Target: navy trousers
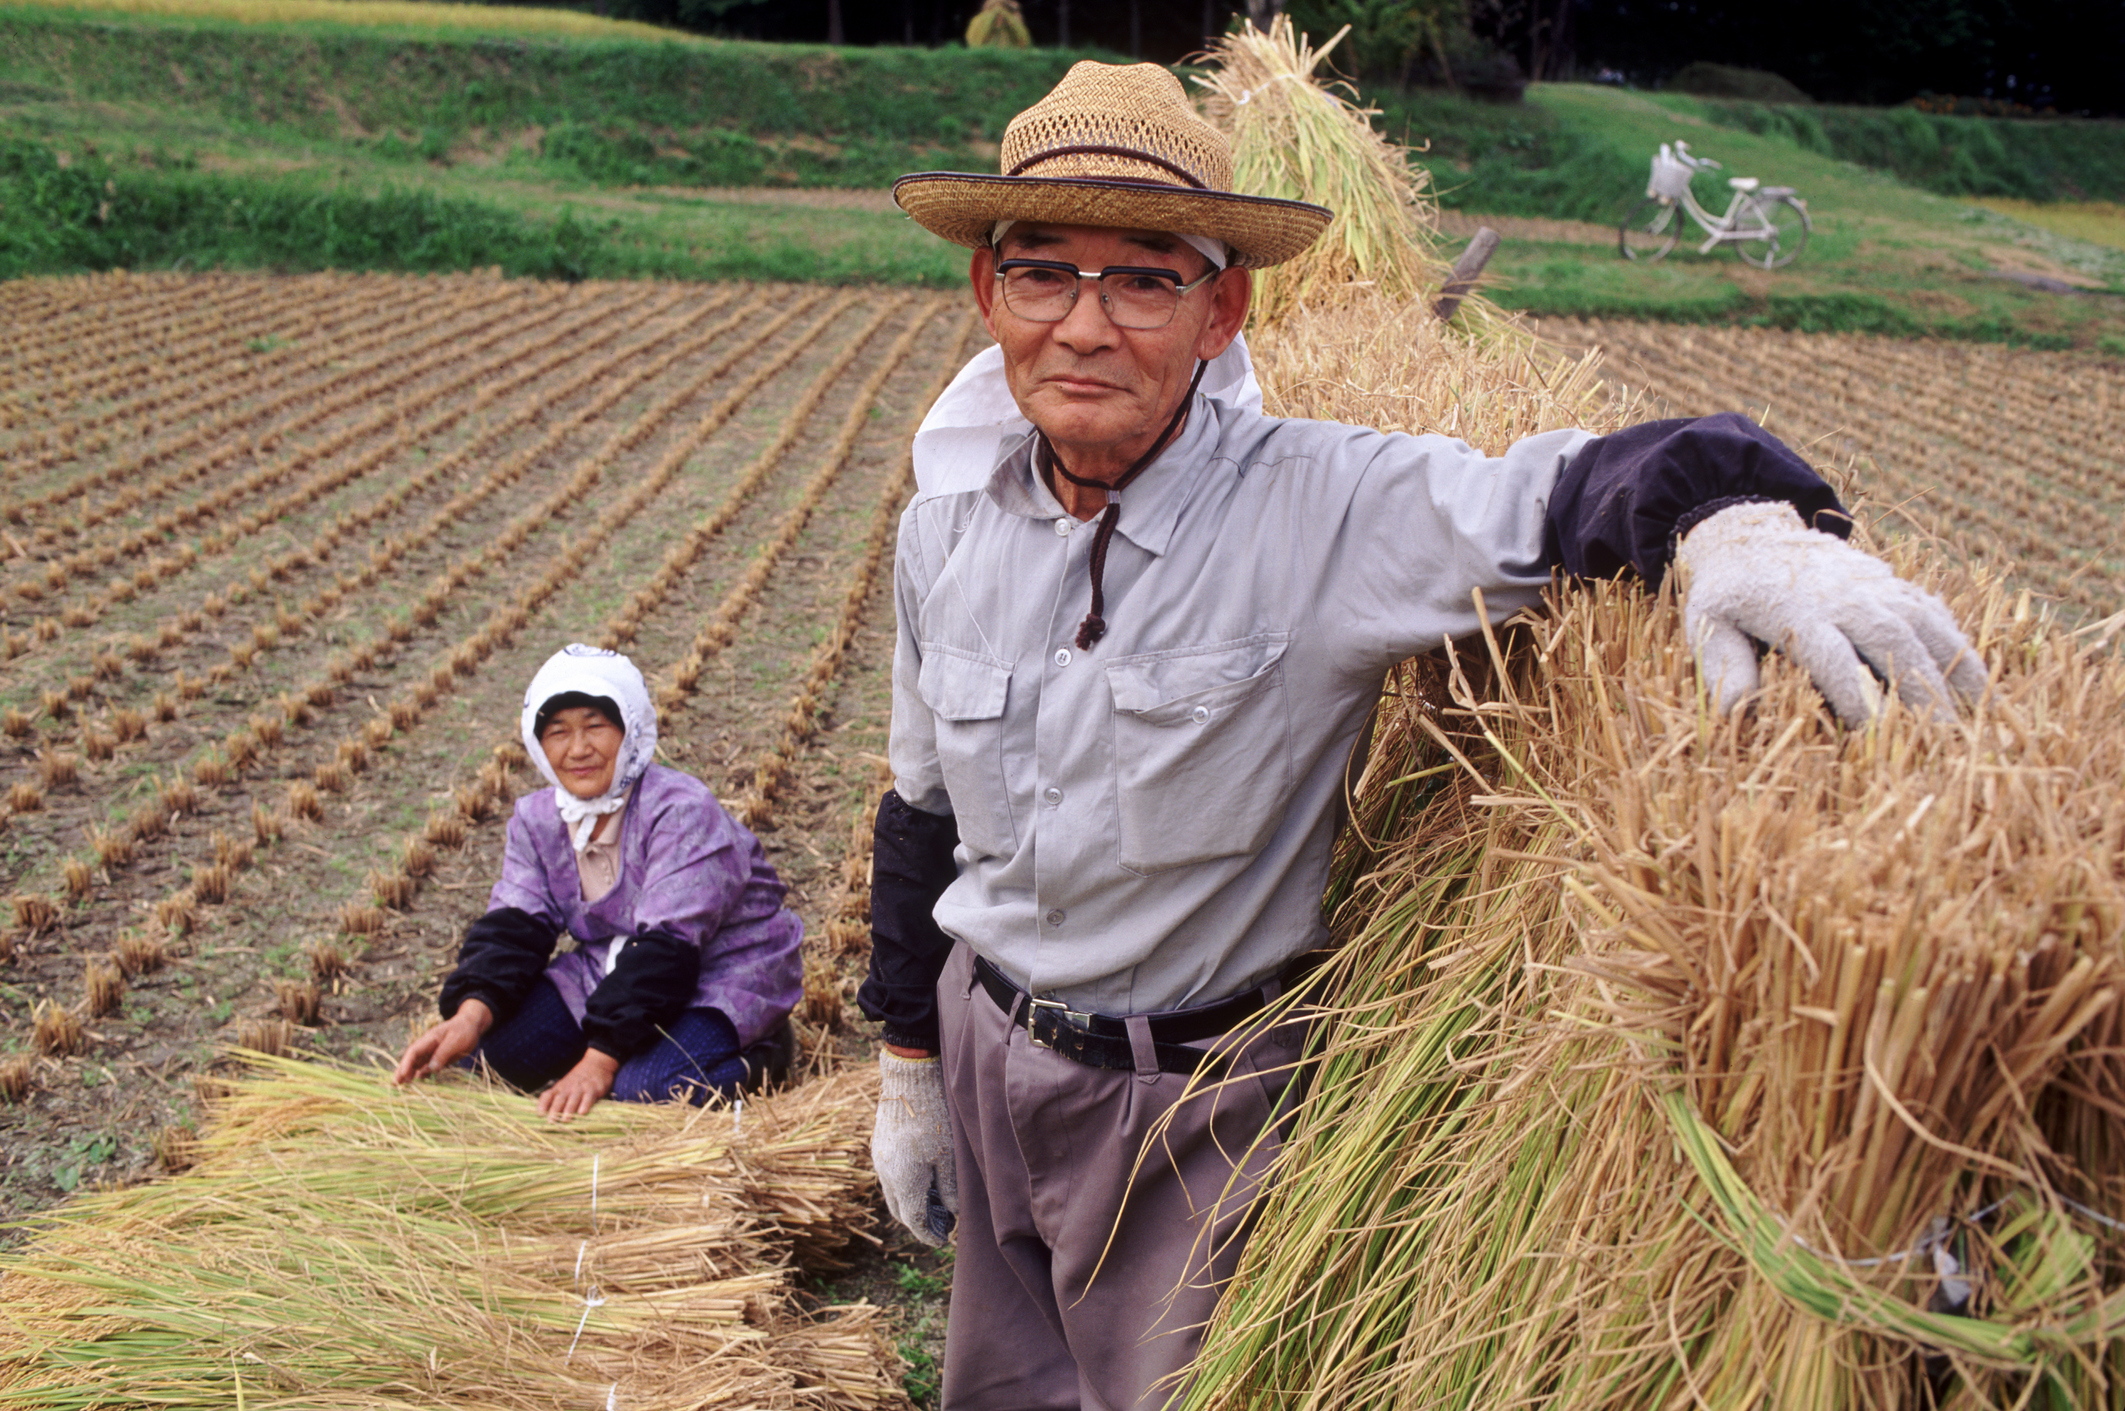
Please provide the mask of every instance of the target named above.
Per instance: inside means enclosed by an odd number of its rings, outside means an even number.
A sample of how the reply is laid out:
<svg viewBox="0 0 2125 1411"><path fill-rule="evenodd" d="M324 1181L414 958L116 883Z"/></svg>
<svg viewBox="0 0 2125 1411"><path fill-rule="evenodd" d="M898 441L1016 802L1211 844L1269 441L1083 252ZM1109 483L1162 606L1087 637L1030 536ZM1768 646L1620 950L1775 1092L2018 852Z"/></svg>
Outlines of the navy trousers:
<svg viewBox="0 0 2125 1411"><path fill-rule="evenodd" d="M610 1097L620 1101L649 1102L677 1099L701 1106L710 1096L731 1097L743 1090L748 1073L731 1020L714 1008L692 1008L668 1025L654 1045L622 1062ZM542 976L518 1011L489 1030L474 1054L510 1085L533 1092L561 1078L582 1058L588 1044L555 986Z"/></svg>

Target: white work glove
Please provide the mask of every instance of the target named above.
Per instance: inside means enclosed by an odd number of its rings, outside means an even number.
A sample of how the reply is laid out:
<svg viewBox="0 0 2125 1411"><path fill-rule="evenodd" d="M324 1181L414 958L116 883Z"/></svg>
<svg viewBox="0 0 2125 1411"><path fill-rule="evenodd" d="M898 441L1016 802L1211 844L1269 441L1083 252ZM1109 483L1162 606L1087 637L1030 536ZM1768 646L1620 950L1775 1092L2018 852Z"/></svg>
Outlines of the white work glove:
<svg viewBox="0 0 2125 1411"><path fill-rule="evenodd" d="M1761 684L1754 639L1787 655L1804 668L1842 721L1856 725L1873 720L1883 704L1883 681L1891 682L1908 707L1939 717L1953 716L1954 694L1972 699L1986 686L1986 671L1947 607L1936 596L1896 576L1887 564L1826 533L1807 528L1792 505L1781 502L1736 504L1711 515L1683 536L1675 560L1685 572L1684 627L1717 708L1723 713Z"/></svg>
<svg viewBox="0 0 2125 1411"><path fill-rule="evenodd" d="M903 1058L881 1048L881 1097L871 1143L872 1159L890 1214L927 1245L943 1245L957 1220L958 1196L952 1131L946 1100L941 1061L936 1057L918 1060Z"/></svg>

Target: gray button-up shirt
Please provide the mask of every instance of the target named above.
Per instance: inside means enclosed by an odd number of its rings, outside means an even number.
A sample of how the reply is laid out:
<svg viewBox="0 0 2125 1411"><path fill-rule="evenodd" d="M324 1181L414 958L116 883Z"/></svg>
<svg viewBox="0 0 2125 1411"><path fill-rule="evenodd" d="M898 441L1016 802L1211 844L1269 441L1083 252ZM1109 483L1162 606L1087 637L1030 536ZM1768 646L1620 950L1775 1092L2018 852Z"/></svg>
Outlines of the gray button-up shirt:
<svg viewBox="0 0 2125 1411"><path fill-rule="evenodd" d="M1542 552L1547 499L1562 469L1591 436L1573 430L1530 437L1493 459L1457 440L1264 417L1198 397L1180 437L1126 489L1104 576L1106 636L1087 652L1073 641L1090 603L1089 557L1096 526L1068 516L1032 467L1032 438L1010 442L984 490L918 496L902 518L895 573L898 622L891 749L897 791L911 807L956 817L958 876L935 908L938 924L1024 988L1081 1010L1120 1016L1204 1004L1255 986L1326 935L1321 908L1346 759L1389 665L1478 628L1471 590L1481 588L1494 619L1535 601L1550 576Z"/></svg>

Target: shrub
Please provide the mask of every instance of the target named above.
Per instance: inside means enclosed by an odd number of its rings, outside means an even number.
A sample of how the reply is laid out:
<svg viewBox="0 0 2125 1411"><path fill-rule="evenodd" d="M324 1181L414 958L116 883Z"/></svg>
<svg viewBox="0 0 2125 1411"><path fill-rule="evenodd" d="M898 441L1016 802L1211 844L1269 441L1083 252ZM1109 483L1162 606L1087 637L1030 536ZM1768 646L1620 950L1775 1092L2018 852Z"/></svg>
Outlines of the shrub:
<svg viewBox="0 0 2125 1411"><path fill-rule="evenodd" d="M1669 79L1667 87L1676 91L1703 96L1747 99L1769 103L1809 103L1811 98L1796 85L1776 73L1699 61L1686 65Z"/></svg>

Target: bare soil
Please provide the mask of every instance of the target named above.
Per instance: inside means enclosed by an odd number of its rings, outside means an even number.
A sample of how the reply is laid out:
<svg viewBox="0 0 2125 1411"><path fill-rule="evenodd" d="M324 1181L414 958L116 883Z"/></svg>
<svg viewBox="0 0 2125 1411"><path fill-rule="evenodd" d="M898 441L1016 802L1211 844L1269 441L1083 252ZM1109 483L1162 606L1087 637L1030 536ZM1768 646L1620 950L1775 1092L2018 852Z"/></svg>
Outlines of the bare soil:
<svg viewBox="0 0 2125 1411"><path fill-rule="evenodd" d="M925 295L672 285L534 286L476 277L340 280L334 320L311 318L273 277L25 282L0 288L0 319L34 312L39 337L0 355L0 553L1 877L0 1060L28 1070L28 1091L0 1105L0 1217L26 1217L85 1187L152 1178L169 1137L197 1124L196 1083L239 1041L383 1061L432 1015L434 991L498 870L509 798L542 785L511 743L523 682L567 641L622 641L657 689L720 605L735 613L734 634L659 721L663 755L748 807L806 925L813 980L800 1029L814 1068L868 1058L853 1000L862 961L869 814L882 787L892 633L889 532L882 567L868 549L926 399L974 348L957 305ZM916 1392L942 1320L941 1264L880 1226L818 1297L892 1302L904 1308ZM821 644L865 570L873 575L840 665L793 734L790 714ZM463 843L436 847L409 900L379 909L377 877L404 875L408 843L448 814L465 820ZM413 314L380 353L332 356L348 302ZM638 599L675 545L708 523L723 524L661 596ZM130 964L114 1008L93 1013L87 971L124 954ZM39 1045L36 1015L61 1007L84 1026L77 1052ZM756 464L821 374L823 394L770 466ZM858 390L911 324L920 331L867 407ZM175 472L178 483L96 524L115 496ZM753 594L740 588L760 553L803 522ZM690 339L702 345L612 398L611 389ZM755 777L779 751L791 767L764 796ZM100 857L94 838L131 837L130 860ZM144 370L116 385L96 371L122 359ZM143 454L202 427L210 432L166 457ZM844 460L829 454L852 414L858 431ZM114 466L110 482L68 497L67 487ZM236 394L198 411L208 387Z"/></svg>

